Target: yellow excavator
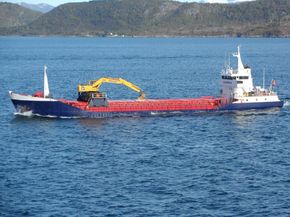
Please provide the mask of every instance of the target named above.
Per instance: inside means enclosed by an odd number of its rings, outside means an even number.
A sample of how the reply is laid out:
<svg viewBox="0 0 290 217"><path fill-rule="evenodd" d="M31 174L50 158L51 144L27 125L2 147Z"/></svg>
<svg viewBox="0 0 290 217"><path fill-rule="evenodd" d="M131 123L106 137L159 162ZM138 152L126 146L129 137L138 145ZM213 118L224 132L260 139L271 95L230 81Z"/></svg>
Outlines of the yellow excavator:
<svg viewBox="0 0 290 217"><path fill-rule="evenodd" d="M125 80L126 79L118 78L104 77L97 80L92 80L87 84L79 84L78 87L78 101L82 101L89 102L91 106L106 106L107 104L106 98L106 94L102 92L98 91L103 83L106 83L121 84L130 88L135 91L139 93L140 95L137 99L141 100L145 99L145 93L137 86L130 82Z"/></svg>

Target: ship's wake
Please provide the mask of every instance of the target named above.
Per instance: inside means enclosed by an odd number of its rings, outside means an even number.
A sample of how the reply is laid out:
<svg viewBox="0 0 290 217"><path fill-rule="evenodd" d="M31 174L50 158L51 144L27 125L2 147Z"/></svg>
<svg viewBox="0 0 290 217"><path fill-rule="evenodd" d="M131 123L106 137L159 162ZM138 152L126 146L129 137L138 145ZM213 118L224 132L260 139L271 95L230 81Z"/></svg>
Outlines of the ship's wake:
<svg viewBox="0 0 290 217"><path fill-rule="evenodd" d="M32 111L26 111L24 112L15 112L14 114L15 116L24 117L30 117L28 118L33 117L43 118L58 119L78 119L83 117L75 116L70 116L72 117L64 116L59 116L47 115L33 114Z"/></svg>
<svg viewBox="0 0 290 217"><path fill-rule="evenodd" d="M33 117L35 115L31 112L33 111L26 111L24 112L15 112L14 115L19 116L29 117Z"/></svg>
<svg viewBox="0 0 290 217"><path fill-rule="evenodd" d="M283 108L284 106L284 108L288 108L290 105L290 99L285 99L284 102Z"/></svg>

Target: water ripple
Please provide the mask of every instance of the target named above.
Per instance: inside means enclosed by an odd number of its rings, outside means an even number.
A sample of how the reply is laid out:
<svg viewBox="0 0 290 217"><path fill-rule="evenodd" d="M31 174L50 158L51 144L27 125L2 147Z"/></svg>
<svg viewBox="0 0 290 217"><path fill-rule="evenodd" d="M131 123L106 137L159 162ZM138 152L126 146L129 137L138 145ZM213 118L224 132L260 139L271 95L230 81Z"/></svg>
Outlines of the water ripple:
<svg viewBox="0 0 290 217"><path fill-rule="evenodd" d="M0 216L289 216L290 174L290 143L289 126L290 120L288 91L290 46L289 39L224 39L220 38L152 39L121 39L51 38L15 38L0 38L0 58L1 101L0 128ZM42 88L42 64L49 65L49 78L51 90L56 97L76 98L75 86L80 82L104 76L123 77L141 86L150 97L163 98L193 97L203 95L216 95L218 91L218 76L224 61L224 54L235 49L237 44L242 44L245 61L251 64L257 79L262 75L262 69L267 67L267 77L281 78L278 89L284 96L285 104L283 108L259 111L221 112L202 112L191 115L153 115L147 118L118 118L97 120L85 119L52 119L37 117L33 118L14 116L12 106L7 94L8 90L33 92ZM104 86L111 98L132 97L128 90Z"/></svg>

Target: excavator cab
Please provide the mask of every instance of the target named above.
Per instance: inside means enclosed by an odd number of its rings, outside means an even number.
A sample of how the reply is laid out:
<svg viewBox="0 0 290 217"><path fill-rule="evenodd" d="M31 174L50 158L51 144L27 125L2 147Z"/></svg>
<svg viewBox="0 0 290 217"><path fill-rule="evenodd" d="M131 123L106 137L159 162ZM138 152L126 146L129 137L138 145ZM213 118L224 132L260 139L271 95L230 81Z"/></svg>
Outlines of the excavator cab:
<svg viewBox="0 0 290 217"><path fill-rule="evenodd" d="M108 106L107 95L105 93L97 91L91 91L89 92L80 92L78 93L78 97L77 101L89 102L88 103L89 107L93 107Z"/></svg>
<svg viewBox="0 0 290 217"><path fill-rule="evenodd" d="M78 92L78 96L77 101L88 102L93 96L96 92L95 91L93 92L94 91L91 91L87 92Z"/></svg>
<svg viewBox="0 0 290 217"><path fill-rule="evenodd" d="M108 106L108 103L106 94L102 92L96 92L91 94L91 97L89 101L89 107L95 107L106 106L104 107Z"/></svg>

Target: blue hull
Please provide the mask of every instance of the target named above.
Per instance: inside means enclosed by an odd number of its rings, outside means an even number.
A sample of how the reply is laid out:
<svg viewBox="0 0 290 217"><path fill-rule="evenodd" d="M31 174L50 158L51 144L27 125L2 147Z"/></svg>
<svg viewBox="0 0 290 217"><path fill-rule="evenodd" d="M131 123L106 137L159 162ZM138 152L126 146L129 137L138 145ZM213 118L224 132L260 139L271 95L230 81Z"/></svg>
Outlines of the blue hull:
<svg viewBox="0 0 290 217"><path fill-rule="evenodd" d="M17 113L23 113L27 111L31 111L33 115L45 116L58 117L87 117L86 112L82 110L72 106L66 104L59 101L32 101L14 100L12 99L13 104L16 109Z"/></svg>
<svg viewBox="0 0 290 217"><path fill-rule="evenodd" d="M284 102L283 101L280 101L276 102L272 102L254 103L235 103L229 104L220 108L219 110L242 110L259 109L265 109L279 107L283 107Z"/></svg>
<svg viewBox="0 0 290 217"><path fill-rule="evenodd" d="M171 115L178 114L190 114L195 113L199 111L210 111L239 110L260 109L264 109L283 106L283 101L277 102L255 103L250 103L230 104L219 108L215 110L197 110L175 111L147 111L125 112L92 112L80 109L64 103L60 101L33 101L15 100L11 99L15 107L17 112L20 114L27 111L31 111L32 115L42 116L47 117L70 118L104 118L108 117L133 116L147 116L167 114Z"/></svg>

